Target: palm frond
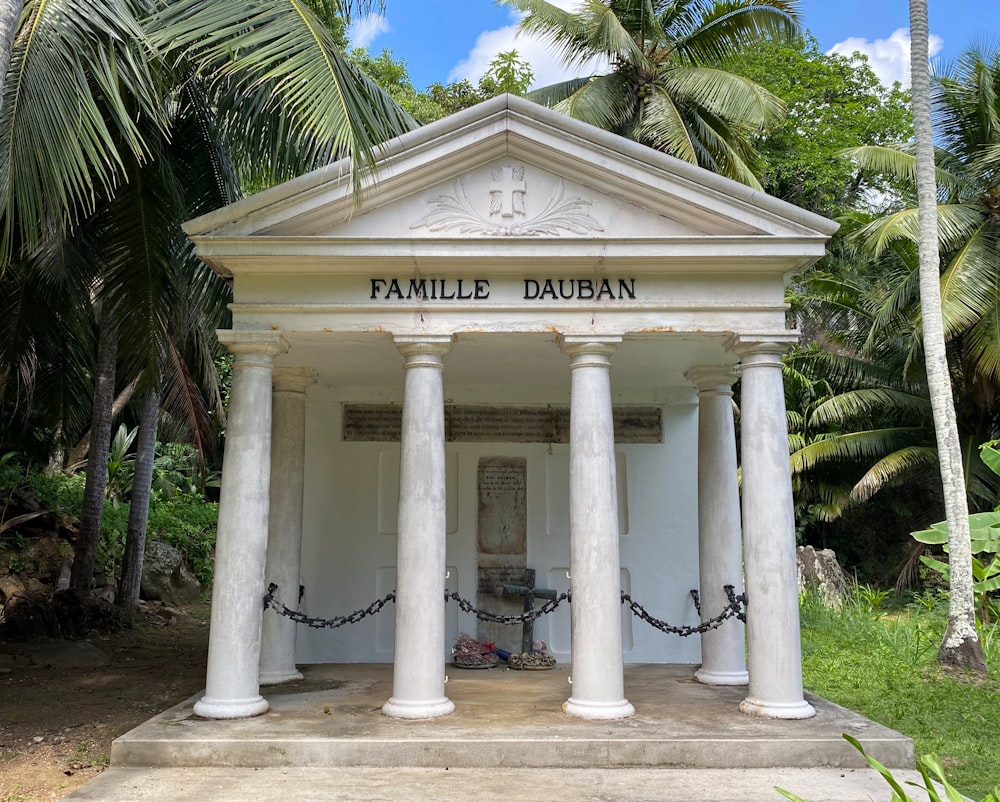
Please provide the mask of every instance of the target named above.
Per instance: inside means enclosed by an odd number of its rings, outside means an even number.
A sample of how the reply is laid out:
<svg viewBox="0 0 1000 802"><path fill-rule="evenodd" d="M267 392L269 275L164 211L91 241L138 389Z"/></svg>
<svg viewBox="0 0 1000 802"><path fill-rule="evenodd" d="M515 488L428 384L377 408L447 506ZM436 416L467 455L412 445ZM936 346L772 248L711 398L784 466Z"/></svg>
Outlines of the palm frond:
<svg viewBox="0 0 1000 802"><path fill-rule="evenodd" d="M594 79L593 75L588 77L576 78L539 88L526 93L525 98L550 108L571 97L582 89Z"/></svg>
<svg viewBox="0 0 1000 802"><path fill-rule="evenodd" d="M874 174L887 175L912 186L916 186L916 166L914 154L904 147L888 145L868 145L843 150L841 156L855 162L860 169ZM948 153L938 150L936 157L936 179L938 187L947 192L954 192L966 187L966 177L944 168L946 164L960 165Z"/></svg>
<svg viewBox="0 0 1000 802"><path fill-rule="evenodd" d="M793 474L801 473L825 462L879 459L912 441L914 437L922 436L923 428L899 427L860 431L831 435L822 439L816 439L804 448L791 455L790 465Z"/></svg>
<svg viewBox="0 0 1000 802"><path fill-rule="evenodd" d="M909 446L888 454L876 462L855 485L851 492L852 499L859 502L866 501L887 485L913 471L935 466L938 459L937 449L932 446Z"/></svg>
<svg viewBox="0 0 1000 802"><path fill-rule="evenodd" d="M789 42L798 38L801 34L798 15L798 0L726 0L707 4L694 29L685 32L676 39L676 51L684 60L694 64L709 64L723 62L737 55L749 44L766 39Z"/></svg>
<svg viewBox="0 0 1000 802"><path fill-rule="evenodd" d="M159 94L151 70L154 63L133 3L126 0L37 0L27 3L12 50L10 68L3 81L0 109L0 262L5 265L15 250L29 252L40 244L52 226L70 227L95 209L100 196L109 194L124 177L125 158L143 159L148 147L136 121L139 115L165 126Z"/></svg>
<svg viewBox="0 0 1000 802"><path fill-rule="evenodd" d="M256 103L274 108L288 119L291 139L297 146L301 137L328 144L334 155L352 157L354 187L359 191L364 172L374 167L378 145L418 125L393 99L340 52L332 35L303 0L176 0L149 19L151 39L172 59L186 59L200 75L234 79L217 85L240 95L256 95ZM246 136L267 135L268 131L255 131L251 120Z"/></svg>
<svg viewBox="0 0 1000 802"><path fill-rule="evenodd" d="M905 422L910 425L930 420L931 412L929 398L889 388L872 388L839 393L825 400L813 409L809 422L811 426L822 426L830 424L843 424L853 421L877 420Z"/></svg>
<svg viewBox="0 0 1000 802"><path fill-rule="evenodd" d="M866 251L874 256L880 256L894 240L903 239L912 242L919 242L917 214L916 207L905 209L877 218L857 232L856 236L863 244ZM983 222L983 212L979 204L967 203L965 204L938 205L939 242L942 250L950 250L968 239Z"/></svg>

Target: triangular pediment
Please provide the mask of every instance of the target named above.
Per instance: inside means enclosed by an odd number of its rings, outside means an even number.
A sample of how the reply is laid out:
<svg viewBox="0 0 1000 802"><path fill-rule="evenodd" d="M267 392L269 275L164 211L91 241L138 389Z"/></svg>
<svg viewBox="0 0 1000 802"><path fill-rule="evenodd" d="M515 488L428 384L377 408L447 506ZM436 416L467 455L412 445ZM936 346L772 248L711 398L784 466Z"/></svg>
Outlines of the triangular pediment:
<svg viewBox="0 0 1000 802"><path fill-rule="evenodd" d="M742 242L751 248L744 256L780 255L774 269L787 272L817 259L836 224L724 178L516 97L504 95L388 142L379 155L377 169L368 179L360 207L355 201L348 161L338 162L190 222L185 228L198 245L199 253L223 273L236 272L252 246L273 256L309 259L314 270L317 256L328 256L327 263L371 256L370 243L379 242L382 259L436 253L451 243L450 257L483 258L486 243L497 258L526 251L527 243L566 258L591 259L596 243L612 243L611 253L625 253L631 242L645 250L644 258L669 252L699 259L710 253L736 255ZM781 244L776 252L764 243Z"/></svg>

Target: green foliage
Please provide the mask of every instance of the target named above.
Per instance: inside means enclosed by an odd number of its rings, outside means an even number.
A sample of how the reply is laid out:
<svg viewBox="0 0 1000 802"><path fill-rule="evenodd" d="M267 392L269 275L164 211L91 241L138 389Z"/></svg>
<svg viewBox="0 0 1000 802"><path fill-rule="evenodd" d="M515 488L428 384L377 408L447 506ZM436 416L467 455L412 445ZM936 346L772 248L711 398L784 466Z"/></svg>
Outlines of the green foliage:
<svg viewBox="0 0 1000 802"><path fill-rule="evenodd" d="M943 672L934 662L946 623L946 606L913 604L907 609L874 613L865 605L849 600L841 611L825 608L814 594L803 596L801 607L804 683L808 689L913 738L918 754L936 753L949 768L954 784L969 795L982 796L995 786L1000 758L1000 745L995 736L995 723L1000 717L1000 682L991 677L983 678ZM994 676L1000 668L1000 653L996 639L984 644L1000 625L994 624L982 641L987 661Z"/></svg>
<svg viewBox="0 0 1000 802"><path fill-rule="evenodd" d="M219 504L207 501L199 495L185 494L164 500L155 493L151 500L147 530L149 538L167 543L177 548L184 554L191 569L204 585L211 584L214 564L214 548L216 536Z"/></svg>
<svg viewBox="0 0 1000 802"><path fill-rule="evenodd" d="M377 56L371 56L366 48L354 48L348 56L360 70L371 78L402 108L420 124L427 124L443 117L446 113L432 95L417 90L410 81L405 61L394 59L391 50L385 49Z"/></svg>
<svg viewBox="0 0 1000 802"><path fill-rule="evenodd" d="M863 202L872 185L856 180L856 167L840 153L847 148L899 141L909 136L911 128L908 97L897 85L890 89L883 88L863 54L850 58L821 52L814 38L808 37L795 42L765 40L747 45L729 64L730 68L767 88L785 103L786 116L767 130L757 146L765 164L761 178L764 189L778 197L821 214L836 215Z"/></svg>
<svg viewBox="0 0 1000 802"><path fill-rule="evenodd" d="M203 584L210 584L214 565L214 550L219 504L205 500L201 495L187 492L164 495L154 491L151 496L147 532L147 537L165 542L178 548L185 556L193 572ZM32 491L49 507L69 520L78 519L82 510L85 476L33 471L27 481ZM127 529L129 508L126 504L114 504L110 500L105 502L103 513L97 565L98 571L113 577L122 559Z"/></svg>
<svg viewBox="0 0 1000 802"><path fill-rule="evenodd" d="M592 71L594 64L606 65L604 74L585 75L531 92L528 97L586 122L757 188L760 158L753 145L759 134L782 115L783 103L762 86L724 66L744 48L762 38L791 39L799 34L796 2L773 0L765 4L749 0L714 1L684 0L658 4L620 0L586 4L571 12L543 0L500 0L505 5L525 13L518 29L544 39L567 67Z"/></svg>
<svg viewBox="0 0 1000 802"><path fill-rule="evenodd" d="M969 524L971 543L974 599L981 622L985 625L1000 616L1000 607L993 595L1000 589L1000 505L994 512L976 513L969 516ZM941 546L947 554L949 539L947 522L943 521L931 525L930 529L912 532L912 537L919 543ZM1000 452L995 448L996 440L982 445L980 451L983 463L1000 476ZM921 555L920 559L922 563L940 575L945 583L950 585L950 565L932 556Z"/></svg>
<svg viewBox="0 0 1000 802"><path fill-rule="evenodd" d="M965 798L947 779L941 762L935 754L921 755L916 764L924 783L922 788L930 802L943 802L935 783L943 787L946 799L950 802L964 802ZM870 767L879 772L893 791L892 802L914 802L890 770L869 755L857 739L846 733L841 736L861 753ZM1000 802L1000 786L984 796L981 802ZM776 791L793 802L806 802L801 798L786 790L776 787ZM912 783L916 787L922 787Z"/></svg>
<svg viewBox="0 0 1000 802"><path fill-rule="evenodd" d="M481 94L490 97L505 93L520 95L525 94L534 77L534 73L530 64L520 58L516 50L500 52L490 63L485 74L479 81L479 87Z"/></svg>
<svg viewBox="0 0 1000 802"><path fill-rule="evenodd" d="M170 499L185 495L203 495L207 487L214 487L218 485L219 476L217 472L207 472L199 455L194 447L188 443L165 443L157 442L153 467L152 486L155 492L163 499Z"/></svg>

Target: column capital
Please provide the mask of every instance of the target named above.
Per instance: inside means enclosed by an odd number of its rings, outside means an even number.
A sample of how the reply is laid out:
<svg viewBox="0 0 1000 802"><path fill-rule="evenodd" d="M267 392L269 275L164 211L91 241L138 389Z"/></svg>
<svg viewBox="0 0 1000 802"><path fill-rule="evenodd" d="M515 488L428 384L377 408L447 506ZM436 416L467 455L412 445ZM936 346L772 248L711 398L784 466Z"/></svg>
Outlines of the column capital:
<svg viewBox="0 0 1000 802"><path fill-rule="evenodd" d="M318 373L315 369L307 367L291 367L275 367L272 376L272 384L274 392L305 393L307 388L317 380Z"/></svg>
<svg viewBox="0 0 1000 802"><path fill-rule="evenodd" d="M273 357L288 351L289 345L282 332L273 330L262 331L258 330L249 331L217 330L216 334L219 341L240 361L255 357L265 357L270 361Z"/></svg>
<svg viewBox="0 0 1000 802"><path fill-rule="evenodd" d="M441 358L451 350L454 337L450 335L397 335L393 338L399 352L406 358L405 367L418 366L442 366ZM425 364L421 357L429 357Z"/></svg>
<svg viewBox="0 0 1000 802"><path fill-rule="evenodd" d="M779 356L785 353L794 345L799 342L800 336L799 331L784 331L771 333L751 334L733 334L726 343L726 349L737 355L743 360L750 356L764 355L769 356Z"/></svg>
<svg viewBox="0 0 1000 802"><path fill-rule="evenodd" d="M623 340L622 336L574 335L559 335L558 342L561 349L575 361L578 357L585 356L600 357L605 364Z"/></svg>
<svg viewBox="0 0 1000 802"><path fill-rule="evenodd" d="M732 386L738 378L739 374L736 365L704 365L692 367L684 373L685 379L696 386L699 392L722 391L728 391L732 395Z"/></svg>

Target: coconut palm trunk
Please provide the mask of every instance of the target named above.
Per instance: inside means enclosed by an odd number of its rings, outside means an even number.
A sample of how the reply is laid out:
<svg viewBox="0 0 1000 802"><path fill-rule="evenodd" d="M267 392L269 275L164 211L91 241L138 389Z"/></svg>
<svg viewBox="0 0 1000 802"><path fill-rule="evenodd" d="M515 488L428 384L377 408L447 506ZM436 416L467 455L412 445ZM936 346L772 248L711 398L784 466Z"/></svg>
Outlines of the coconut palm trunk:
<svg viewBox="0 0 1000 802"><path fill-rule="evenodd" d="M155 390L148 390L142 399L136 449L136 461L131 490L130 510L117 599L117 604L129 613L135 610L139 601L142 570L147 534L147 526L157 431L160 409L160 393Z"/></svg>
<svg viewBox="0 0 1000 802"><path fill-rule="evenodd" d="M937 659L943 664L986 673L987 668L976 630L968 507L961 449L946 352L940 288L940 259L938 246L937 198L930 90L928 13L926 0L910 0L912 98L916 152L918 197L920 298L926 371L937 442L949 537L949 560L951 568L948 623Z"/></svg>
<svg viewBox="0 0 1000 802"><path fill-rule="evenodd" d="M71 588L81 594L89 594L92 584L100 540L104 498L108 479L107 464L110 447L117 355L117 327L113 309L105 305L101 313L91 430L92 442L87 467L80 530L77 539L71 578Z"/></svg>

